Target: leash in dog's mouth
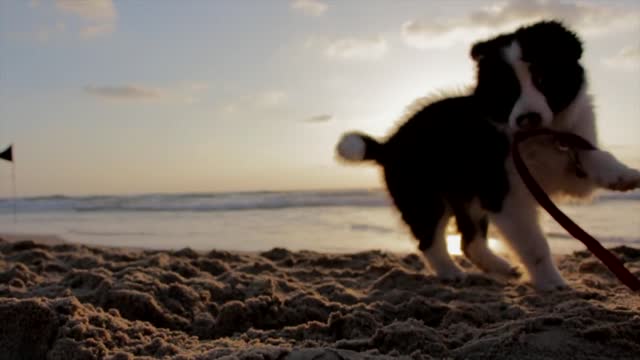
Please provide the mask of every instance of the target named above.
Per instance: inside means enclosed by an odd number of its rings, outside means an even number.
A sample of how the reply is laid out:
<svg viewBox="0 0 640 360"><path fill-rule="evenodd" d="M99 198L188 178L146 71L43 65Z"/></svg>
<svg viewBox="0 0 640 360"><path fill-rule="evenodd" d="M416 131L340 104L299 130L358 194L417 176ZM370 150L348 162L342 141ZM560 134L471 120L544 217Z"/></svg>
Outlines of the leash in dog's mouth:
<svg viewBox="0 0 640 360"><path fill-rule="evenodd" d="M605 248L593 237L574 222L557 207L533 177L526 166L519 151L519 144L523 141L534 136L545 135L549 135L553 136L557 143L564 151L565 147L572 155L576 153L570 150L596 150L596 147L583 138L575 134L557 131L542 128L515 133L511 151L515 166L521 178L531 193L540 205L566 230L574 237L582 242L621 282L634 291L640 291L640 280L631 273L615 255ZM580 176L579 172L576 176Z"/></svg>

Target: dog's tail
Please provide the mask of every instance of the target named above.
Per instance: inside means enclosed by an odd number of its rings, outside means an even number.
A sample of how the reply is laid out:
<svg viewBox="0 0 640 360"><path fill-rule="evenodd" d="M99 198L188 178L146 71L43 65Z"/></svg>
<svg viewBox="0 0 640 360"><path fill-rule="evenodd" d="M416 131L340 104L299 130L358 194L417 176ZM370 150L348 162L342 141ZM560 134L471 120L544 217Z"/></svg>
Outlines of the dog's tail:
<svg viewBox="0 0 640 360"><path fill-rule="evenodd" d="M336 153L340 159L350 162L355 162L374 161L378 163L382 163L383 153L383 144L379 142L370 136L359 132L348 132L343 134L336 147Z"/></svg>

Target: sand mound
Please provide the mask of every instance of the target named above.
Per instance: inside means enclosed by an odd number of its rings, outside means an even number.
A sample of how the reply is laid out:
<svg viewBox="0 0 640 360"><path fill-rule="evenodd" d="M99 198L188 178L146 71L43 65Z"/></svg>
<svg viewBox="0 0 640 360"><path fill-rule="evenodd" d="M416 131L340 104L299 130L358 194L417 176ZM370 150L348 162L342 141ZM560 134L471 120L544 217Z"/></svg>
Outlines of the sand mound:
<svg viewBox="0 0 640 360"><path fill-rule="evenodd" d="M432 277L415 254L404 256L373 251L342 255L333 255L275 249L257 255L216 251L200 254L188 249L177 251L137 251L66 244L46 245L28 241L10 242L0 241L0 348L6 359L111 359L156 358L195 359L319 359L448 358L473 359L604 358L633 359L640 351L640 296L627 290L590 253L580 252L560 259L561 269L574 289L542 294L515 280L496 279L476 272L457 284ZM640 250L621 246L614 251L636 275L640 275ZM461 265L474 270L461 258Z"/></svg>

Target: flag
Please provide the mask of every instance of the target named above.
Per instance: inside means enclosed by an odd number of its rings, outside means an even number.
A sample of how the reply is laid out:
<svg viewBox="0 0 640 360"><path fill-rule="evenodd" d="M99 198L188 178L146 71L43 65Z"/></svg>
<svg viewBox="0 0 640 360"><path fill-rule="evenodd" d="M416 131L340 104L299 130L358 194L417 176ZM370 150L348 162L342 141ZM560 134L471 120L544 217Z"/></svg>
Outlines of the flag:
<svg viewBox="0 0 640 360"><path fill-rule="evenodd" d="M13 154L12 145L9 146L9 147L2 152L0 154L0 159L3 159L10 162L13 162Z"/></svg>

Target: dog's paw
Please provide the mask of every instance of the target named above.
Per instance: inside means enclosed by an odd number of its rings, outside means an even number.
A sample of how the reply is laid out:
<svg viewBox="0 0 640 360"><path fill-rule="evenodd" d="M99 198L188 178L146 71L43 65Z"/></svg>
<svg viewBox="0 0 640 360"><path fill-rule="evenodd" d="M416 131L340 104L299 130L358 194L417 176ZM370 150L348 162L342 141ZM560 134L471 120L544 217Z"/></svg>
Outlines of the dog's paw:
<svg viewBox="0 0 640 360"><path fill-rule="evenodd" d="M519 277L519 274L515 268L505 259L497 255L488 248L485 242L481 241L475 241L467 246L465 253L469 260L477 267L485 273L492 274L508 278Z"/></svg>
<svg viewBox="0 0 640 360"><path fill-rule="evenodd" d="M619 174L617 178L610 182L606 186L608 189L616 191L628 191L633 190L640 187L640 172L634 169L628 169L623 174Z"/></svg>
<svg viewBox="0 0 640 360"><path fill-rule="evenodd" d="M507 272L503 275L509 278L513 278L516 279L522 277L523 274L521 270L517 267L511 267L508 272Z"/></svg>
<svg viewBox="0 0 640 360"><path fill-rule="evenodd" d="M550 292L566 290L571 289L571 287L565 282L561 283L553 284L534 284L534 287L537 291L542 292Z"/></svg>
<svg viewBox="0 0 640 360"><path fill-rule="evenodd" d="M481 263L482 265L480 266L482 270L488 273L493 274L504 277L511 278L518 278L521 274L517 268L513 266L508 262L504 259L495 255L490 254L494 256L487 256Z"/></svg>
<svg viewBox="0 0 640 360"><path fill-rule="evenodd" d="M595 183L604 188L615 191L629 191L640 187L640 171L629 167L619 161L610 153L602 151L590 151L586 159L587 171L588 175L593 179Z"/></svg>
<svg viewBox="0 0 640 360"><path fill-rule="evenodd" d="M489 274L496 275L503 278L518 278L522 276L522 272L520 271L518 267L513 266L505 260L497 256L493 256L496 258L490 262L484 261L480 264L476 264L482 271Z"/></svg>
<svg viewBox="0 0 640 360"><path fill-rule="evenodd" d="M535 288L535 292L536 291L541 294L549 294L568 290L572 289L569 286L565 285L561 285L556 287L542 288Z"/></svg>
<svg viewBox="0 0 640 360"><path fill-rule="evenodd" d="M436 272L436 276L440 279L447 281L455 281L455 282L464 280L467 276L467 274L463 271L461 269L452 267L445 270L441 269L441 270Z"/></svg>
<svg viewBox="0 0 640 360"><path fill-rule="evenodd" d="M546 276L541 276L531 279L532 286L539 291L552 291L566 289L570 288L568 283L564 279L557 271L553 270L547 272Z"/></svg>

